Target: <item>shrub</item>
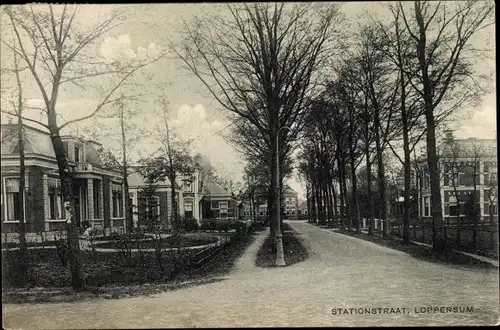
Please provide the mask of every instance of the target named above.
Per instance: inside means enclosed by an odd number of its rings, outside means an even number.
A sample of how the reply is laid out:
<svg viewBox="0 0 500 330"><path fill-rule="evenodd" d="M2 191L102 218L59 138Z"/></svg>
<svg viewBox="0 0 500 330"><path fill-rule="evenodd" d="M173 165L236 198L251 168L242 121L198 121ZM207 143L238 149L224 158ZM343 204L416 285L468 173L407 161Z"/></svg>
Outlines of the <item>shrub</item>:
<svg viewBox="0 0 500 330"><path fill-rule="evenodd" d="M198 223L197 219L193 218L188 218L184 219L184 228L187 232L196 231L197 231L199 226Z"/></svg>
<svg viewBox="0 0 500 330"><path fill-rule="evenodd" d="M247 223L248 222L238 220L231 222L231 229L237 230L235 231L238 233L245 233L248 231L249 227Z"/></svg>
<svg viewBox="0 0 500 330"><path fill-rule="evenodd" d="M227 232L230 229L231 225L231 220L227 219L219 219L221 220L216 220L216 229L220 232L225 231L223 232Z"/></svg>
<svg viewBox="0 0 500 330"><path fill-rule="evenodd" d="M217 219L211 218L207 219L202 219L200 228L203 230L208 230L212 231L217 229Z"/></svg>
<svg viewBox="0 0 500 330"><path fill-rule="evenodd" d="M54 234L54 243L56 247L57 254L61 263L62 267L66 267L68 260L68 247L67 245L68 243L64 236L64 234L62 231L57 234Z"/></svg>

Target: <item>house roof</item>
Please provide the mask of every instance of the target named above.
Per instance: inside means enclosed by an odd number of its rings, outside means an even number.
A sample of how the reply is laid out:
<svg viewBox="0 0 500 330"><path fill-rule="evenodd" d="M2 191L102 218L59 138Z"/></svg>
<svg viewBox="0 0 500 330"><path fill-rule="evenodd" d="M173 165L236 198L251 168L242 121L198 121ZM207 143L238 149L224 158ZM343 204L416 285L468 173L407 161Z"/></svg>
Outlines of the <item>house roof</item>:
<svg viewBox="0 0 500 330"><path fill-rule="evenodd" d="M307 200L303 201L298 204L298 209L307 209Z"/></svg>
<svg viewBox="0 0 500 330"><path fill-rule="evenodd" d="M35 154L55 159L55 154L50 136L48 132L33 127L28 125L24 125L25 129L25 154ZM19 143L17 135L18 124L1 124L1 155L19 155ZM91 143L85 143L86 162L96 166L102 167L103 163L97 151L94 146L95 142ZM71 138L80 139L75 137L65 136Z"/></svg>
<svg viewBox="0 0 500 330"><path fill-rule="evenodd" d="M55 159L55 155L50 137L48 133L32 127L25 125L25 154L37 154ZM18 124L1 124L1 155L19 155L19 141L17 137Z"/></svg>
<svg viewBox="0 0 500 330"><path fill-rule="evenodd" d="M203 189L205 194L208 194L212 196L229 196L232 194L231 193L220 185L210 179L205 182L204 183L204 187Z"/></svg>
<svg viewBox="0 0 500 330"><path fill-rule="evenodd" d="M142 176L139 172L135 171L128 174L128 183L129 187L133 188L134 187L142 187L147 185L147 184ZM171 187L170 182L166 177L165 180L160 181L155 185Z"/></svg>
<svg viewBox="0 0 500 330"><path fill-rule="evenodd" d="M294 195L298 193L288 185L286 184L284 189L283 192L285 194L294 194Z"/></svg>
<svg viewBox="0 0 500 330"><path fill-rule="evenodd" d="M445 143L441 143L441 156L446 157L463 157L465 158L478 156L481 157L496 157L497 151L497 143L496 139L482 139L471 138L467 139L454 139L453 144Z"/></svg>

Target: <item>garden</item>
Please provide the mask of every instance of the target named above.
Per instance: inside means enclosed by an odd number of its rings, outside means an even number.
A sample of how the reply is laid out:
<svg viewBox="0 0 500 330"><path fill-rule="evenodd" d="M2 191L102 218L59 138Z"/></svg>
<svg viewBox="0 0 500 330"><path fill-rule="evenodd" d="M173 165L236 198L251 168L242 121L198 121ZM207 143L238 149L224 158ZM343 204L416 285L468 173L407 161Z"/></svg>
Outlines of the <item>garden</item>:
<svg viewBox="0 0 500 330"><path fill-rule="evenodd" d="M167 233L163 230L138 231L132 234L122 234L114 233L105 237L91 237L89 247L80 251L87 288L97 288L121 285L170 283L191 278L205 278L218 272L222 269L229 270L233 263L252 241L251 228L246 222L234 221L223 221L214 225L214 221L206 220L197 227L177 233ZM69 268L66 240L59 235L58 239L43 246L33 246L28 250L24 269L20 266L21 254L19 249L3 249L2 254L4 291L42 287L47 288L65 288L71 286L71 276ZM215 260L219 265L211 265ZM14 243L9 247L16 247ZM50 245L54 248L45 248Z"/></svg>

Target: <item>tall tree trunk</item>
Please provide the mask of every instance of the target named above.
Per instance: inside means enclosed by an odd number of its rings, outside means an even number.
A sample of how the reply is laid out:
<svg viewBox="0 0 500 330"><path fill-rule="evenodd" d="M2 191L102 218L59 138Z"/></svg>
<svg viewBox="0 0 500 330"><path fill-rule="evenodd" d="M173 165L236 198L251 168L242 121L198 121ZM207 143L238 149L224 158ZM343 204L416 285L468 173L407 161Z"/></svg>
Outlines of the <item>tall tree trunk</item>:
<svg viewBox="0 0 500 330"><path fill-rule="evenodd" d="M127 229L128 233L132 233L134 229L133 216L132 205L130 205L129 197L130 199L128 180L128 173L127 154L125 128L124 109L123 98L120 104L120 119L121 133L122 155L122 172L124 183L125 206Z"/></svg>
<svg viewBox="0 0 500 330"><path fill-rule="evenodd" d="M338 212L338 202L337 195L334 183L332 181L331 188L331 194L333 201L334 222L334 226L339 226L340 228L340 224Z"/></svg>
<svg viewBox="0 0 500 330"><path fill-rule="evenodd" d="M315 189L314 178L312 175L311 180L311 191L310 189L311 197L311 223L315 223L317 219L317 207L316 194Z"/></svg>
<svg viewBox="0 0 500 330"><path fill-rule="evenodd" d="M20 164L19 187L19 203L18 207L19 219L19 244L22 258L21 263L24 267L26 260L27 254L26 237L25 214L25 193L26 189L25 184L25 154L24 131L23 122L20 114L18 118L18 132L19 148Z"/></svg>
<svg viewBox="0 0 500 330"><path fill-rule="evenodd" d="M402 236L403 244L409 244L410 240L410 218L411 202L410 198L411 180L411 166L410 151L408 131L406 123L406 119L403 119L403 140L404 162L404 205L403 228L403 234Z"/></svg>
<svg viewBox="0 0 500 330"><path fill-rule="evenodd" d="M369 235L373 235L374 225L374 202L372 188L372 178L370 156L368 142L366 148L365 146L366 168L367 190L368 197L369 203L368 207L369 225ZM360 231L360 226L358 223L357 230L358 231Z"/></svg>
<svg viewBox="0 0 500 330"><path fill-rule="evenodd" d="M425 23L423 20L422 12L418 9L421 6L415 1L416 15L416 19L419 26L419 31L420 37L417 46L417 56L419 61L420 69L422 76L423 95L427 133L426 139L427 155L427 160L430 178L431 198L431 210L433 221L433 249L436 251L444 251L446 247L444 235L440 185L440 178L438 166L439 162L436 145L436 131L435 133L436 124L434 116L434 87L429 76L426 50L427 44Z"/></svg>
<svg viewBox="0 0 500 330"><path fill-rule="evenodd" d="M308 222L311 222L311 195L310 186L309 175L307 175L306 178L306 198L307 210L307 214Z"/></svg>
<svg viewBox="0 0 500 330"><path fill-rule="evenodd" d="M172 207L171 214L171 222L173 230L175 234L179 234L178 233L180 229L179 212L176 197L176 193L177 193L175 185L176 180L176 176L171 173L169 177L171 188L172 193L171 196L171 203Z"/></svg>
<svg viewBox="0 0 500 330"><path fill-rule="evenodd" d="M72 278L72 286L75 291L81 291L85 289L85 281L82 262L80 253L79 236L77 224L75 220L74 211L73 183L66 156L66 152L60 136L60 132L57 124L55 115L56 113L54 109L48 112L48 123L50 135L52 142L58 166L63 196L65 204L68 203L70 209L66 211L68 220L67 224L68 256Z"/></svg>
<svg viewBox="0 0 500 330"><path fill-rule="evenodd" d="M349 219L349 228L351 229L353 226L353 221L358 229L360 222L359 202L358 198L355 159L354 133L354 121L353 117L354 109L349 109L349 145L350 163L352 187L352 201L354 204L351 209L351 215Z"/></svg>
<svg viewBox="0 0 500 330"><path fill-rule="evenodd" d="M375 121L376 127L375 132L376 136L375 143L376 141L377 164L377 171L378 185L380 197L380 219L383 226L383 236L386 237L388 236L387 216L386 199L385 169L385 166L383 160L383 152L381 142L380 132L381 126L378 112L375 112Z"/></svg>
<svg viewBox="0 0 500 330"><path fill-rule="evenodd" d="M431 103L426 102L427 137L427 159L430 177L431 197L431 209L433 220L433 249L436 251L442 251L446 248L445 244L443 222L441 198L440 185L440 180L438 166L438 158L436 145L435 128L435 121Z"/></svg>

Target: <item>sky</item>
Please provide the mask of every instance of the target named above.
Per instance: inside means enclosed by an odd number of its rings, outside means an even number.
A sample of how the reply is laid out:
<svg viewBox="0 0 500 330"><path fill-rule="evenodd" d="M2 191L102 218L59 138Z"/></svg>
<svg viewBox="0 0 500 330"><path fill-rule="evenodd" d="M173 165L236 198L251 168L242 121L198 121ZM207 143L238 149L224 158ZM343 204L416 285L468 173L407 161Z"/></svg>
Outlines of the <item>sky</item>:
<svg viewBox="0 0 500 330"><path fill-rule="evenodd" d="M209 93L203 84L191 73L182 67L182 63L170 52L165 58L150 65L140 73L134 75L130 81L136 85L125 87L130 91L150 92L150 82L159 87L167 97L172 114L172 124L182 138L193 139L194 152L200 152L207 156L218 171L234 181L240 180L244 165L243 158L235 149L224 140L221 133L227 132L226 126L230 124L225 111ZM181 37L179 31L196 15L219 11L221 4L196 3L192 4L146 4L124 5L78 5L77 24L83 28L92 26L116 10L122 10L126 16L122 23L96 42L90 52L111 62L115 60L125 62L154 56L160 52L168 49L169 41L178 42ZM494 81L492 90L477 107L460 110L453 125L457 138L496 138L496 99ZM62 121L74 119L90 112L101 98L98 90L83 90L69 84L67 89L61 91L58 106ZM348 22L355 24L364 11L383 16L387 11L377 2L358 3L350 2L343 5L342 9ZM136 123L147 129L155 119L150 116L151 110L157 106L152 102L130 104L131 108L140 113ZM25 91L30 104L41 106L43 102L33 82L26 84ZM83 132L95 123L95 119L68 126L67 133L74 134ZM299 198L305 199L305 188L295 174L288 184L299 193ZM137 145L133 152L138 157L152 151L152 146L147 143ZM495 58L478 64L480 70L487 71L495 67ZM494 26L480 35L477 40L494 40ZM117 80L99 78L93 81L103 89ZM116 131L116 123L111 120L105 123L107 133ZM102 145L112 144L114 140L103 133ZM8 96L2 93L2 108L8 107ZM1 53L2 64L10 61L6 52ZM40 119L40 114L33 113L34 118Z"/></svg>

